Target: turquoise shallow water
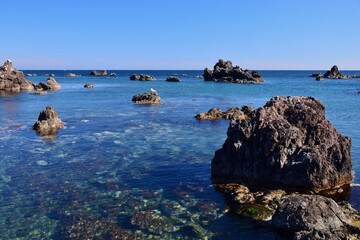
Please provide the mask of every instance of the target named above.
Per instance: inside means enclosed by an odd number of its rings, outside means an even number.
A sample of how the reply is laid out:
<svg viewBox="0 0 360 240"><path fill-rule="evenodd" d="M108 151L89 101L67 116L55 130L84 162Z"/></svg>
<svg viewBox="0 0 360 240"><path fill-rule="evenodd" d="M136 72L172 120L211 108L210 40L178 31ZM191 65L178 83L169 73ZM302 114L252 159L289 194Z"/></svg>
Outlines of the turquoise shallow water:
<svg viewBox="0 0 360 240"><path fill-rule="evenodd" d="M66 71L23 71L27 73L36 73L38 77L27 77L35 83L46 80L45 74L55 73L55 78L62 86L61 90L43 95L32 95L28 93L0 96L0 149L1 153L0 172L0 239L82 239L86 237L104 239L111 239L115 236L131 236L138 239L245 239L275 239L272 230L262 225L226 212L223 195L212 188L210 177L210 164L214 153L224 142L228 125L226 120L199 122L193 118L197 113L207 111L212 107L226 108L250 104L255 108L261 106L274 95L292 95L313 96L321 100L326 106L326 115L340 132L352 138L352 153L356 184L360 184L360 94L360 83L359 79L343 80L326 80L318 82L308 76L314 71L260 71L266 81L260 85L246 85L206 82L195 77L203 71L116 71L117 77L89 77L90 71L71 71L83 75L75 78L65 77ZM40 113L47 105L53 106L66 126L54 139L47 139L39 136L30 129ZM153 106L137 105L130 102L133 95L148 91L151 87L158 90L164 104ZM149 82L130 81L129 76L134 73L147 73L156 77L157 81ZM360 196L355 187L350 199L355 207L360 208ZM175 73L182 79L182 83L169 83L164 81L166 77ZM84 89L83 85L90 82L97 86L93 89ZM360 72L344 72L345 74L360 75Z"/></svg>

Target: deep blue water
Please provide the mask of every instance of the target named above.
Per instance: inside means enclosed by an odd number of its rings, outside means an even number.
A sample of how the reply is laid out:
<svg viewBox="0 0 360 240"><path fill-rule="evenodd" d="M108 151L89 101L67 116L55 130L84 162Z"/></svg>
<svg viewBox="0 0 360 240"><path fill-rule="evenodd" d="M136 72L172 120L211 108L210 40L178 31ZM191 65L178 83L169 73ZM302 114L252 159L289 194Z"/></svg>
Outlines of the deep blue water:
<svg viewBox="0 0 360 240"><path fill-rule="evenodd" d="M0 149L1 153L0 170L0 239L80 239L84 236L102 235L109 240L118 231L135 234L140 240L155 237L168 239L275 239L272 230L267 227L224 211L225 207L223 195L213 189L210 179L210 164L215 151L220 148L226 138L228 120L198 122L194 117L198 113L207 111L212 107L226 108L250 104L255 108L260 107L273 96L282 95L314 96L325 104L327 117L341 133L352 138L352 153L356 184L360 184L360 93L360 83L359 79L316 81L308 76L315 71L259 71L266 81L259 85L248 85L207 82L194 76L202 75L202 71L107 71L116 73L117 77L95 77L89 75L90 71L50 71L24 71L24 73L36 73L37 77L26 77L35 83L47 80L45 74L54 73L56 79L62 86L61 90L43 95L32 95L28 93L0 96ZM66 126L54 139L48 139L37 135L31 128L39 113L48 105L54 107ZM132 104L131 99L133 95L149 91L150 87L156 89L162 98L163 104L153 106ZM145 73L155 76L158 80L149 82L130 81L129 76L135 73ZM355 207L360 208L360 197L358 191L353 191L351 202ZM175 73L179 75L181 83L164 82L166 77ZM157 227L149 228L135 221L144 215L143 224L152 219ZM81 77L64 77L69 72L81 74ZM93 89L82 88L88 82L95 84ZM360 75L360 71L344 72L344 74Z"/></svg>

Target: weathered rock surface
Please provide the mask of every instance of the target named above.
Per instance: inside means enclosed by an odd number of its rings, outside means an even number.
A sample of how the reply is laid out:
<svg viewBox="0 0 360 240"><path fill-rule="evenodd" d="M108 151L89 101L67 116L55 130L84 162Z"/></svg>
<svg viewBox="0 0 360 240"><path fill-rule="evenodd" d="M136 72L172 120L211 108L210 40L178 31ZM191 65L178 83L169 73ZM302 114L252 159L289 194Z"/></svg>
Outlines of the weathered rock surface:
<svg viewBox="0 0 360 240"><path fill-rule="evenodd" d="M226 119L230 120L241 119L247 119L251 117L247 116L252 113L254 110L249 106L244 106L241 108L237 107L231 108L223 112L220 108L215 108L217 107L212 108L206 113L200 113L195 116L196 119L201 120L207 120Z"/></svg>
<svg viewBox="0 0 360 240"><path fill-rule="evenodd" d="M35 85L31 82L25 79L23 72L17 70L13 67L13 63L9 60L8 60L1 66L0 67L0 91L12 92L29 91L34 90Z"/></svg>
<svg viewBox="0 0 360 240"><path fill-rule="evenodd" d="M58 133L58 129L60 128L64 128L64 126L55 109L48 105L45 109L40 112L38 119L35 123L32 128L38 133L43 136L50 135L55 135Z"/></svg>
<svg viewBox="0 0 360 240"><path fill-rule="evenodd" d="M90 75L97 76L106 76L107 75L107 71L105 70L98 71L94 70L92 71L91 71Z"/></svg>
<svg viewBox="0 0 360 240"><path fill-rule="evenodd" d="M274 97L262 107L256 110L249 120L238 120L232 121L228 129L227 138L222 148L216 151L212 164L211 175L214 183L226 183L237 182L253 185L255 184L272 188L306 191L319 191L327 189L333 189L351 183L353 179L350 149L351 145L351 139L341 135L325 117L325 107L320 101L310 97Z"/></svg>
<svg viewBox="0 0 360 240"><path fill-rule="evenodd" d="M156 78L152 76L144 74L136 75L138 74L134 74L130 76L130 80L148 81L152 81L157 79Z"/></svg>
<svg viewBox="0 0 360 240"><path fill-rule="evenodd" d="M176 76L170 76L168 77L167 77L165 81L170 82L181 82L181 80Z"/></svg>
<svg viewBox="0 0 360 240"><path fill-rule="evenodd" d="M57 90L61 88L61 85L52 77L50 77L48 78L46 83L41 82L37 85L35 87L36 90Z"/></svg>
<svg viewBox="0 0 360 240"><path fill-rule="evenodd" d="M240 83L257 84L264 81L264 80L257 71L254 71L244 70L238 66L233 67L232 62L230 61L225 61L221 59L219 59L219 60L214 66L213 70L209 70L208 68L205 68L203 76L205 81L214 81L225 82Z"/></svg>
<svg viewBox="0 0 360 240"><path fill-rule="evenodd" d="M344 79L349 78L349 76L343 75L343 74L339 72L338 68L335 64L331 69L332 70L328 71L324 74L324 78L337 79Z"/></svg>
<svg viewBox="0 0 360 240"><path fill-rule="evenodd" d="M91 83L88 83L84 85L84 88L94 88L95 86L95 85Z"/></svg>
<svg viewBox="0 0 360 240"><path fill-rule="evenodd" d="M157 92L146 92L146 93L134 95L132 99L132 100L134 103L147 104L159 104L161 103L161 99Z"/></svg>
<svg viewBox="0 0 360 240"><path fill-rule="evenodd" d="M282 199L280 204L272 218L272 225L277 228L294 234L292 239L351 239L352 231L357 226L354 226L354 221L358 221L357 210L350 211L346 210L347 206L343 208L337 204L334 200L318 195L291 194L283 198Z"/></svg>

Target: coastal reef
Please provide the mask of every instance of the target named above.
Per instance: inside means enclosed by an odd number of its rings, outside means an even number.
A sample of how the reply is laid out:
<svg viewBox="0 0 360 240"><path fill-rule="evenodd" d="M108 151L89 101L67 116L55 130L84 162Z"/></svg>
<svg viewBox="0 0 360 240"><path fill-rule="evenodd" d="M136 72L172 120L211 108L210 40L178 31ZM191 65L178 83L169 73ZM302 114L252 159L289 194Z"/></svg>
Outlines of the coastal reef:
<svg viewBox="0 0 360 240"><path fill-rule="evenodd" d="M136 75L138 74L134 74L130 76L130 80L148 81L152 81L157 79L156 78L152 76L144 74Z"/></svg>
<svg viewBox="0 0 360 240"><path fill-rule="evenodd" d="M34 90L34 86L35 86L32 82L25 79L23 71L19 71L14 68L11 60L6 60L4 64L0 67L0 91L13 92L27 91L31 91Z"/></svg>
<svg viewBox="0 0 360 240"><path fill-rule="evenodd" d="M350 147L351 149L351 139L340 134L326 118L324 105L317 99L310 97L274 97L262 107L256 110L252 118L232 121L227 132L227 138L222 148L217 151L211 165L211 175L214 183L225 183L234 182L255 184L283 189L305 191L318 191L335 188L351 183L353 179Z"/></svg>
<svg viewBox="0 0 360 240"><path fill-rule="evenodd" d="M237 66L233 67L231 60L225 61L220 58L214 66L212 70L205 68L203 76L205 81L229 82L235 83L250 84L258 84L264 80L257 71L253 71L245 70Z"/></svg>
<svg viewBox="0 0 360 240"><path fill-rule="evenodd" d="M35 89L38 90L57 90L61 88L61 85L54 79L56 78L50 77L48 78L46 83L41 82L35 86Z"/></svg>
<svg viewBox="0 0 360 240"><path fill-rule="evenodd" d="M134 95L132 98L132 100L134 103L145 104L159 104L161 103L161 99L159 95L156 91L152 89L152 91L141 94Z"/></svg>
<svg viewBox="0 0 360 240"><path fill-rule="evenodd" d="M223 111L219 108L214 107L209 110L209 111L204 113L200 113L195 116L196 119L201 120L209 120L226 119L230 120L241 119L245 119L252 118L248 115L251 115L254 111L254 109L250 106L243 106L242 108L236 107L230 108L225 111Z"/></svg>
<svg viewBox="0 0 360 240"><path fill-rule="evenodd" d="M40 112L38 119L35 123L32 128L39 134L43 136L51 135L55 135L58 133L58 129L60 128L64 128L64 126L55 109L48 105L45 109Z"/></svg>

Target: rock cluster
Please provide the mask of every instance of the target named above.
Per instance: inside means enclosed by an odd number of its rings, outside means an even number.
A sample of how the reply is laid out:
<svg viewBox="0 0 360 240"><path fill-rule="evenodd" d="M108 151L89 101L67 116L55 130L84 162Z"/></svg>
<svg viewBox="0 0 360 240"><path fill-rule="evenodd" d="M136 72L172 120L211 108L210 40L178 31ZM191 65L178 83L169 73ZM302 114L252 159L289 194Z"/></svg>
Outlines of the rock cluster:
<svg viewBox="0 0 360 240"><path fill-rule="evenodd" d="M90 72L90 75L97 76L106 76L107 75L107 71L105 70L98 71L94 70Z"/></svg>
<svg viewBox="0 0 360 240"><path fill-rule="evenodd" d="M181 82L181 80L176 76L170 76L168 77L167 77L165 81L170 82Z"/></svg>
<svg viewBox="0 0 360 240"><path fill-rule="evenodd" d="M158 93L156 92L146 92L146 93L134 95L132 98L132 100L134 103L147 104L159 104L161 103L161 99Z"/></svg>
<svg viewBox="0 0 360 240"><path fill-rule="evenodd" d="M225 82L240 83L257 84L264 81L257 71L254 71L244 70L238 66L233 67L232 62L230 61L225 61L221 59L219 59L219 60L214 66L213 70L211 70L207 68L205 68L203 76L205 81L214 81Z"/></svg>
<svg viewBox="0 0 360 240"><path fill-rule="evenodd" d="M55 135L58 133L58 129L60 128L64 128L64 126L55 109L48 105L45 109L40 112L38 119L35 123L32 128L39 134L43 136L51 135Z"/></svg>
<svg viewBox="0 0 360 240"><path fill-rule="evenodd" d="M251 119L232 121L227 132L227 138L222 148L216 151L212 164L212 180L216 183L241 182L283 189L316 191L335 188L351 183L353 179L350 149L351 145L351 139L341 135L325 117L325 107L320 101L311 97L274 97L262 107L256 110Z"/></svg>
<svg viewBox="0 0 360 240"><path fill-rule="evenodd" d="M130 80L148 81L152 81L157 79L156 78L152 76L144 74L136 75L138 74L134 74L130 76Z"/></svg>
<svg viewBox="0 0 360 240"><path fill-rule="evenodd" d="M339 71L337 66L335 65L330 69L332 70L328 71L324 74L324 78L337 79L345 79L350 77L345 75L344 75L340 72Z"/></svg>
<svg viewBox="0 0 360 240"><path fill-rule="evenodd" d="M31 82L25 79L23 72L16 70L13 66L13 65L12 61L8 60L1 66L0 67L0 91L15 92L19 92L25 90L25 91L29 91L34 90L35 85Z"/></svg>
<svg viewBox="0 0 360 240"><path fill-rule="evenodd" d="M252 107L248 106L243 106L242 108L236 107L230 108L225 111L223 111L219 108L213 107L215 108L211 108L208 112L204 113L200 113L195 116L196 119L201 120L207 120L226 119L230 120L241 119L245 119L250 118L251 113L254 111Z"/></svg>
<svg viewBox="0 0 360 240"><path fill-rule="evenodd" d="M41 82L35 86L35 89L38 90L57 90L61 88L61 85L52 77L50 77L48 78L46 83Z"/></svg>

